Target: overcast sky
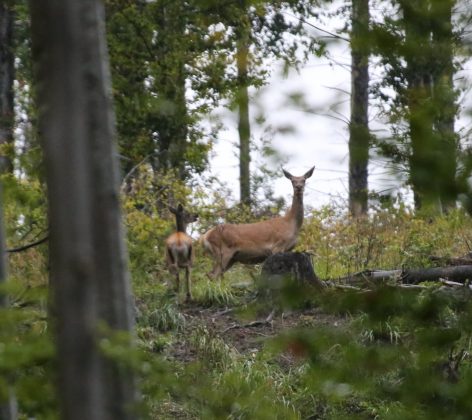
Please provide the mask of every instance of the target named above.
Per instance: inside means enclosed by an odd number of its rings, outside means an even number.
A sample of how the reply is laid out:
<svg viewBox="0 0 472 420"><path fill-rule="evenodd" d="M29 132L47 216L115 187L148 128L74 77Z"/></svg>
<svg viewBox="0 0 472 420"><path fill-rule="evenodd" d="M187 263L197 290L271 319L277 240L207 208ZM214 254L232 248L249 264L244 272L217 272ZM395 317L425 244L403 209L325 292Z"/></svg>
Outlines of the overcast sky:
<svg viewBox="0 0 472 420"><path fill-rule="evenodd" d="M274 129L273 146L288 159L285 168L295 175L300 175L316 164L316 169L312 178L308 179L305 195L305 203L317 208L335 199L347 200L348 184L348 138L347 121L349 117L350 67L350 51L347 43L341 41L330 46L330 59L313 57L299 73L292 71L287 79L282 78L279 71L275 70L267 86L257 93L253 92L250 111L252 120L252 137L256 142L270 126ZM237 116L226 110L220 110L226 130L222 131L216 144L211 162L212 172L225 181L232 191L236 201L239 197L239 184ZM398 192L402 183L380 159L373 159L369 166L369 190ZM292 189L290 182L281 174L280 178L274 181L274 189L277 196L282 196L290 201ZM375 109L370 109L370 128L378 135L388 135L388 127L384 125L375 114ZM290 95L302 93L307 106L315 112L307 112L289 100ZM470 113L465 113L456 125L457 129L471 126ZM472 65L469 61L458 78L462 80L469 77ZM371 66L371 81L381 76L382 68ZM266 118L262 126L253 121L259 113L262 108ZM291 126L294 131L276 129ZM408 191L403 189L402 193L408 197ZM469 112L471 101L468 93Z"/></svg>
<svg viewBox="0 0 472 420"><path fill-rule="evenodd" d="M273 134L273 146L288 159L285 168L295 175L301 175L315 164L316 168L306 187L305 202L311 206L318 207L329 202L334 198L347 198L348 184L348 134L346 121L349 117L349 107L350 75L349 71L350 53L347 45L338 44L331 53L331 57L338 65L334 65L325 58L314 58L298 73L294 71L285 79L276 70L267 87L252 95L251 118L253 119L252 136L255 142L271 127ZM220 133L211 164L213 172L227 182L237 200L239 196L239 171L237 149L237 115L221 110L226 129ZM290 199L292 190L290 182L281 174L280 179L274 181L275 193ZM372 188L378 186L385 189L385 183L379 183L375 176L379 171L377 165L370 166ZM266 118L263 125L258 125L254 120L262 108ZM290 100L291 96L301 94L306 106L301 106Z"/></svg>

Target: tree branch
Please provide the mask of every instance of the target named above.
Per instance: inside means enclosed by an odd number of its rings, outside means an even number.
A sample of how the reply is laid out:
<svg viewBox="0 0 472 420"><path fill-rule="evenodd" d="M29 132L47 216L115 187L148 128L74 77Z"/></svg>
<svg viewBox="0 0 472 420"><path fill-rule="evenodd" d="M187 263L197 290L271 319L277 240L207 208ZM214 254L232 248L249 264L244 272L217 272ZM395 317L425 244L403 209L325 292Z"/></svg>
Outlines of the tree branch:
<svg viewBox="0 0 472 420"><path fill-rule="evenodd" d="M14 253L23 251L41 244L44 243L49 240L49 235L46 235L46 236L38 240L28 244L14 248L8 249L4 252L9 253Z"/></svg>

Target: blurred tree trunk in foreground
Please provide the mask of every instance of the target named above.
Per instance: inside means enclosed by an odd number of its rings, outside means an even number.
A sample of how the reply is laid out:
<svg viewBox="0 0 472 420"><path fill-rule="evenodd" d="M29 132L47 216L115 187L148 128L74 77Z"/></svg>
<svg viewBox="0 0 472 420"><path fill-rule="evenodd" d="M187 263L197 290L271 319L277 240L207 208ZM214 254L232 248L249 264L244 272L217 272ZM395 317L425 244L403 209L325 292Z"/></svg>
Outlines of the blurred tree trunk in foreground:
<svg viewBox="0 0 472 420"><path fill-rule="evenodd" d="M3 201L2 188L0 183L0 285L3 285L7 280L7 264L5 240L5 232L3 224ZM17 406L16 399L11 389L8 389L9 394L5 400L0 400L0 420L13 420L17 419ZM0 292L0 307L8 306L8 300L2 290Z"/></svg>
<svg viewBox="0 0 472 420"><path fill-rule="evenodd" d="M369 55L368 35L369 29L369 0L353 0L351 20L352 27L351 34L351 114L349 128L349 207L351 215L358 216L366 214L368 206L368 179L369 141L370 136L368 122Z"/></svg>
<svg viewBox="0 0 472 420"><path fill-rule="evenodd" d="M135 383L132 373L103 355L99 348L101 333L99 327L102 321L113 331L131 331L133 327L129 274L119 207L117 155L114 142L115 124L110 99L111 89L104 29L104 5L98 0L31 0L32 33L40 120L40 130L44 148L49 207L52 315L55 325L58 354L59 383L58 392L63 418L80 420L107 419L135 419L131 410L135 400Z"/></svg>
<svg viewBox="0 0 472 420"><path fill-rule="evenodd" d="M13 33L13 29L14 11L13 13L11 2L5 0L1 0L0 3L0 146L3 148L0 151L0 170L2 173L9 172L13 172L13 164L11 156L12 152L13 142L14 109L13 94L14 68Z"/></svg>
<svg viewBox="0 0 472 420"><path fill-rule="evenodd" d="M12 146L13 140L13 126L14 118L13 95L14 65L13 42L13 12L9 2L2 0L0 3L0 147L5 147ZM5 230L3 224L3 201L2 186L0 181L0 284L7 282L7 267ZM6 399L0 402L0 419L4 420L17 419L17 411L16 400L13 394L12 390L8 390L9 394ZM11 150L2 149L0 152L0 175L13 172L13 164L10 156ZM8 300L4 294L0 291L0 306L4 307L8 305Z"/></svg>

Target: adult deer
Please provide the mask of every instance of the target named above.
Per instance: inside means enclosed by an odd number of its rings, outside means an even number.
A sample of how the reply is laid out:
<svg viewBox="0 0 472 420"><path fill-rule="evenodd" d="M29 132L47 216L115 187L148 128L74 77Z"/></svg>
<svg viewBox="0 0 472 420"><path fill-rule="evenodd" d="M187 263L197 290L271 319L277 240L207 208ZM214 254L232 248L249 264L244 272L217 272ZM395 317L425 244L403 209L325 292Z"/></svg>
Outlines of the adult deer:
<svg viewBox="0 0 472 420"><path fill-rule="evenodd" d="M192 238L186 232L187 224L197 221L198 215L186 211L180 203L176 209L170 206L169 211L175 215L176 223L176 232L170 235L165 241L166 251L166 262L170 273L175 275L176 281L175 288L178 295L180 287L179 269L184 268L186 279L186 300L192 299L190 273L194 258L194 252L192 244Z"/></svg>
<svg viewBox="0 0 472 420"><path fill-rule="evenodd" d="M304 217L303 202L304 189L306 180L311 177L315 167L313 167L302 176L294 176L284 169L283 174L292 182L293 190L292 206L284 216L249 224L222 224L211 229L202 236L201 240L204 247L210 254L214 262L214 267L208 275L211 279L220 277L236 262L248 264L254 264L262 262L269 256L276 253L289 251L295 246Z"/></svg>

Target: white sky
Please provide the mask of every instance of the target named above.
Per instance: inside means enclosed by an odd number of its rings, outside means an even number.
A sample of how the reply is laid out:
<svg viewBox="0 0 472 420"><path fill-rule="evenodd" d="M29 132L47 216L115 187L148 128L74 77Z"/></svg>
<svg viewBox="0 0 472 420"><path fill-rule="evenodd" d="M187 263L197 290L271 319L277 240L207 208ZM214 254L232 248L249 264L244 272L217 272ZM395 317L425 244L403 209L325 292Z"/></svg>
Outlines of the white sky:
<svg viewBox="0 0 472 420"><path fill-rule="evenodd" d="M285 168L295 175L300 175L316 164L314 175L306 182L305 203L317 208L335 198L347 198L348 184L348 134L346 122L349 117L349 104L350 78L349 67L330 64L327 58L314 58L298 73L293 71L286 80L275 74L265 88L253 96L251 107L252 120L260 107L267 118L262 127L253 121L252 130L252 139L258 139L267 127L275 129L272 144L288 161ZM224 180L233 192L234 198L239 199L239 168L237 144L238 140L236 115L225 111L223 120L227 130L221 132L211 162L212 171ZM277 196L281 195L290 202L292 189L290 182L282 176L274 182L274 190ZM349 48L339 45L331 55L338 62L348 66L350 62ZM305 107L299 107L288 99L292 94L303 93ZM373 167L370 168L371 175L370 180L374 188L380 182L374 178L378 168ZM294 131L282 130L290 125ZM314 112L308 112L301 108L310 108Z"/></svg>
<svg viewBox="0 0 472 420"><path fill-rule="evenodd" d="M346 122L349 118L350 66L350 53L348 44L341 42L330 47L330 59L313 57L299 73L292 71L287 79L283 79L276 71L266 87L257 93L253 92L250 111L252 121L252 138L257 140L268 127L276 129L272 145L280 152L288 157L288 162L285 166L293 175L301 175L312 166L317 165L313 177L308 180L305 192L305 203L316 208L328 203L334 198L347 200L348 186L348 134ZM226 110L220 110L226 130L220 133L211 162L212 172L225 181L232 191L235 199L239 199L239 173L237 144L238 140L236 115ZM369 164L369 189L378 192L393 188L394 194L401 185L401 181L387 169L382 161L375 159ZM280 178L274 181L273 185L276 196L283 196L290 204L292 190L290 182L281 174ZM308 107L316 111L312 113L307 112L288 100L289 95L301 92ZM370 109L370 130L383 130L387 133L388 128L375 118L373 109ZM470 114L465 113L457 124L458 129L471 126ZM254 120L260 109L263 109L266 119L261 127ZM371 80L379 76L382 70L370 68ZM467 63L461 77L468 77L472 63ZM295 129L292 133L277 129L289 125ZM470 94L467 99L470 105ZM337 64L333 65L333 59Z"/></svg>

